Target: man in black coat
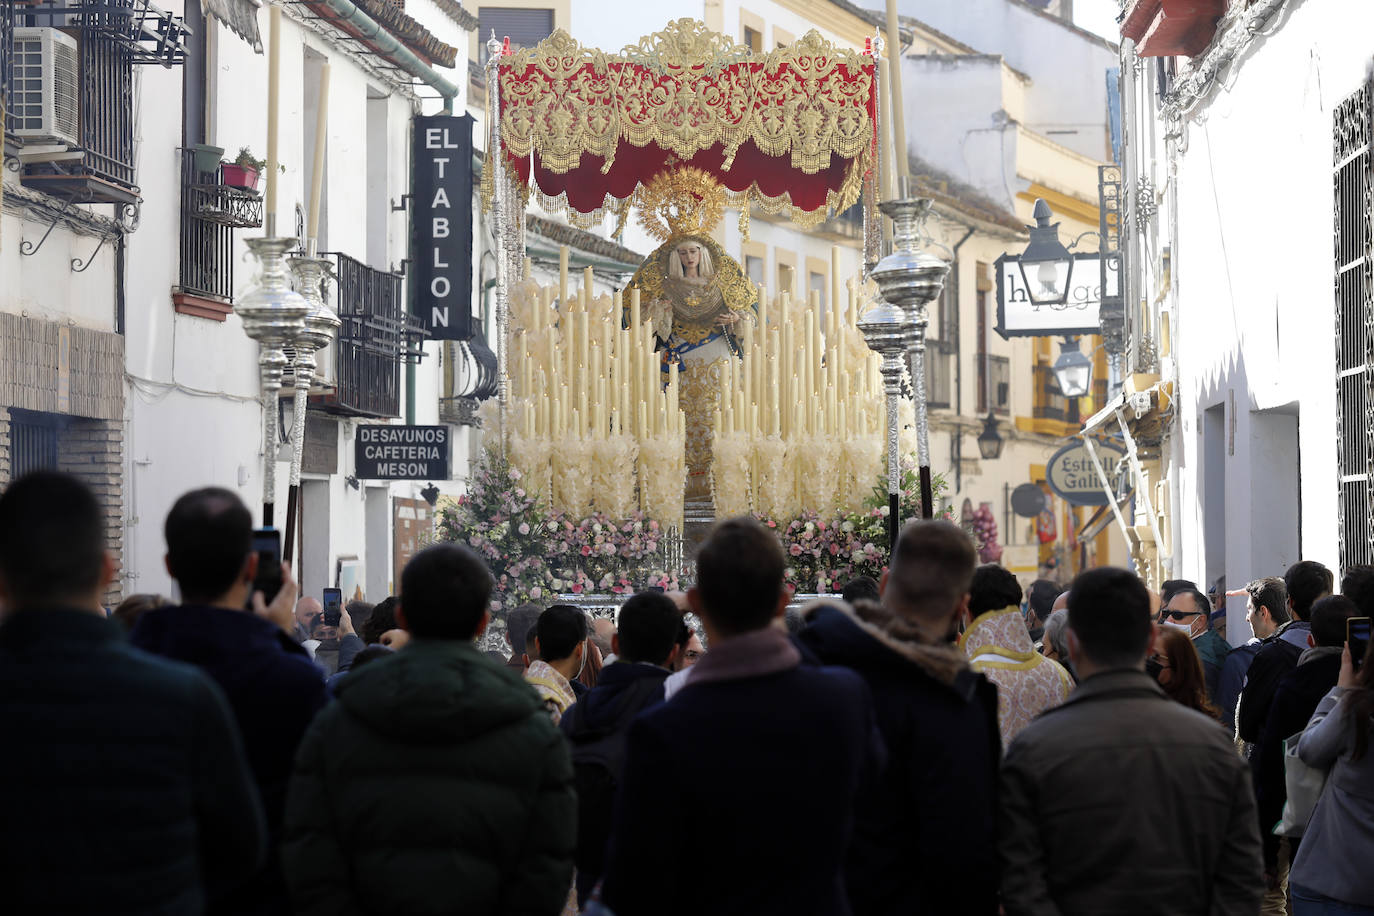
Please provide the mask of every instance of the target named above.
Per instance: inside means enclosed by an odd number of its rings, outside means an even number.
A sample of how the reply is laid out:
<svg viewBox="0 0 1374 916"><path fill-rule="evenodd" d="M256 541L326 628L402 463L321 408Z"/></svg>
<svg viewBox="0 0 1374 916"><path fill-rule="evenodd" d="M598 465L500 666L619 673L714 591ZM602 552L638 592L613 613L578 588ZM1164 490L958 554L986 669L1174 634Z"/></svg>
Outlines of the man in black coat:
<svg viewBox="0 0 1374 916"><path fill-rule="evenodd" d="M697 584L687 598L705 625L710 650L691 669L685 685L667 702L641 714L630 727L624 778L621 785L601 899L618 916L679 916L787 913L840 916L850 913L842 869L852 827L852 807L861 780L873 778L873 709L863 679L844 669L801 666L801 655L780 625L789 596L783 585L784 557L776 535L751 518L720 521L697 552ZM683 809L691 817L673 819Z"/></svg>
<svg viewBox="0 0 1374 916"><path fill-rule="evenodd" d="M166 567L179 586L183 606L156 609L143 615L129 638L136 646L165 657L193 664L215 679L230 701L264 805L269 835L269 855L262 873L243 885L229 889L210 903L214 913L279 914L289 913L289 899L279 863L278 849L285 797L297 748L310 721L328 699L322 672L291 634L295 623L292 613L296 590L288 565L283 564L283 589L267 608L261 595L254 596L261 613L246 610L260 557L251 549L252 521L250 512L235 493L218 487L187 492L174 504L165 521Z"/></svg>
<svg viewBox="0 0 1374 916"><path fill-rule="evenodd" d="M1286 571L1284 577L1288 605L1292 619L1278 628L1273 635L1263 641L1250 664L1236 710L1236 731L1239 738L1252 744L1258 742L1279 680L1295 668L1302 653L1308 646L1310 627L1309 615L1316 600L1332 593L1334 581L1331 571L1321 563L1314 561L1298 561Z"/></svg>
<svg viewBox="0 0 1374 916"><path fill-rule="evenodd" d="M862 787L856 806L855 836L846 867L846 887L856 916L902 913L993 914L997 911L996 791L1000 748L997 689L982 675L971 670L963 653L951 641L960 619L966 616L976 557L969 538L948 522L911 522L903 530L888 573L883 578L880 605L861 601L853 611L844 605L822 604L810 607L800 641L824 663L847 666L863 676L872 692L878 725L887 746L888 764L881 776Z"/></svg>
<svg viewBox="0 0 1374 916"><path fill-rule="evenodd" d="M578 821L577 885L580 904L584 902L604 870L616 788L623 777L627 734L633 719L646 709L664 701L664 683L678 654L677 637L683 618L672 600L658 592L641 592L628 599L619 611L619 630L610 637L610 649L617 660L601 670L596 686L565 711L558 725L570 743L579 802Z"/></svg>
<svg viewBox="0 0 1374 916"><path fill-rule="evenodd" d="M183 916L205 912L208 886L242 880L256 872L265 851L263 816L230 711L216 685L193 667L162 660L130 647L119 624L106 619L100 598L114 574L114 560L105 548L105 511L87 488L71 477L39 471L12 483L0 498L0 602L8 611L0 627L0 726L6 749L0 756L0 783L8 787L0 836L0 910L16 913L98 913L104 916Z"/></svg>

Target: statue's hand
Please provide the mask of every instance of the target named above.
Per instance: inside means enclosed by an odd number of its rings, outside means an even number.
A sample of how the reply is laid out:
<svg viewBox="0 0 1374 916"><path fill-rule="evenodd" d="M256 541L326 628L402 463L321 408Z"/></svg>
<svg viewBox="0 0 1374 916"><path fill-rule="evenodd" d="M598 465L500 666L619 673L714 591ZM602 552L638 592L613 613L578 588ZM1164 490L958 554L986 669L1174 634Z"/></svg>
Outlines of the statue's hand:
<svg viewBox="0 0 1374 916"><path fill-rule="evenodd" d="M725 311L716 318L716 323L723 328L731 327L739 322L740 317L735 311Z"/></svg>

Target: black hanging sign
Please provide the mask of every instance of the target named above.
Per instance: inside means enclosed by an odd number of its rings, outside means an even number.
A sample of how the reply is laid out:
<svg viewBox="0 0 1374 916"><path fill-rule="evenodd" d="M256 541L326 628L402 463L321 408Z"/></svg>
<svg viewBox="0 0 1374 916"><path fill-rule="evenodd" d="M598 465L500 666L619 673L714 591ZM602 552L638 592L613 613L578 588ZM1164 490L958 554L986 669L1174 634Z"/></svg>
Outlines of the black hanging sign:
<svg viewBox="0 0 1374 916"><path fill-rule="evenodd" d="M360 479L395 480L446 480L450 478L450 427L444 426L359 425L356 430L355 449L355 476Z"/></svg>
<svg viewBox="0 0 1374 916"><path fill-rule="evenodd" d="M472 337L471 300L472 229L472 132L474 121L470 115L414 117L412 147L412 242L411 259L414 311L434 340L468 340Z"/></svg>

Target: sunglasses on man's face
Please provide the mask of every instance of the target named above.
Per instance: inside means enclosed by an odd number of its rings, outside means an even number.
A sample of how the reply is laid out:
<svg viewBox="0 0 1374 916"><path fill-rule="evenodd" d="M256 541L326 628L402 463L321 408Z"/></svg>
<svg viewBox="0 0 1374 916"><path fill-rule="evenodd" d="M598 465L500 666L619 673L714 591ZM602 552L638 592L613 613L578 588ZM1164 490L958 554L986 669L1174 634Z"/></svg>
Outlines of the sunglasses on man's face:
<svg viewBox="0 0 1374 916"><path fill-rule="evenodd" d="M1179 621L1190 617L1202 616L1202 612L1191 612L1180 610L1166 610L1162 612L1162 617L1169 617Z"/></svg>

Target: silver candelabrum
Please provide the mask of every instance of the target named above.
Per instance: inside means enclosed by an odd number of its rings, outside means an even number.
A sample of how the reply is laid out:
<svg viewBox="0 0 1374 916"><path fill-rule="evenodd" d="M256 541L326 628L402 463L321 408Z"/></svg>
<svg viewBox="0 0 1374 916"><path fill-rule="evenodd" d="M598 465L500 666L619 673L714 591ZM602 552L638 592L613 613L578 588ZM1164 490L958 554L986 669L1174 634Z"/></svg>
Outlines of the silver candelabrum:
<svg viewBox="0 0 1374 916"><path fill-rule="evenodd" d="M340 318L324 301L323 282L331 276L333 263L330 259L302 255L290 258L289 266L298 290L311 306L303 326L291 343L295 351L293 366L294 386L292 448L286 528L286 541L283 547L283 556L289 563L293 556L309 390L317 372L317 353L333 343L341 326Z"/></svg>
<svg viewBox="0 0 1374 916"><path fill-rule="evenodd" d="M885 300L873 306L860 317L858 326L868 346L882 357L881 372L886 398L887 420L887 477L889 501L889 551L895 549L898 531L900 508L900 476L898 400L901 394L901 381L904 361L910 334L909 319L905 312Z"/></svg>
<svg viewBox="0 0 1374 916"><path fill-rule="evenodd" d="M879 208L893 221L893 251L878 262L871 274L886 302L902 311L906 317L907 345L912 354L912 381L915 397L918 460L921 492L922 517L933 517L933 497L931 480L925 370L927 306L939 296L950 268L947 262L920 248L925 222L932 204L929 198L903 198L882 203Z"/></svg>
<svg viewBox="0 0 1374 916"><path fill-rule="evenodd" d="M268 237L246 239L246 244L258 260L260 267L255 286L236 303L235 310L248 337L260 343L259 361L263 407L264 461L262 525L272 527L275 497L277 446L277 403L283 370L288 363L283 347L291 346L304 328L311 305L290 287L284 255L297 242L293 239Z"/></svg>

